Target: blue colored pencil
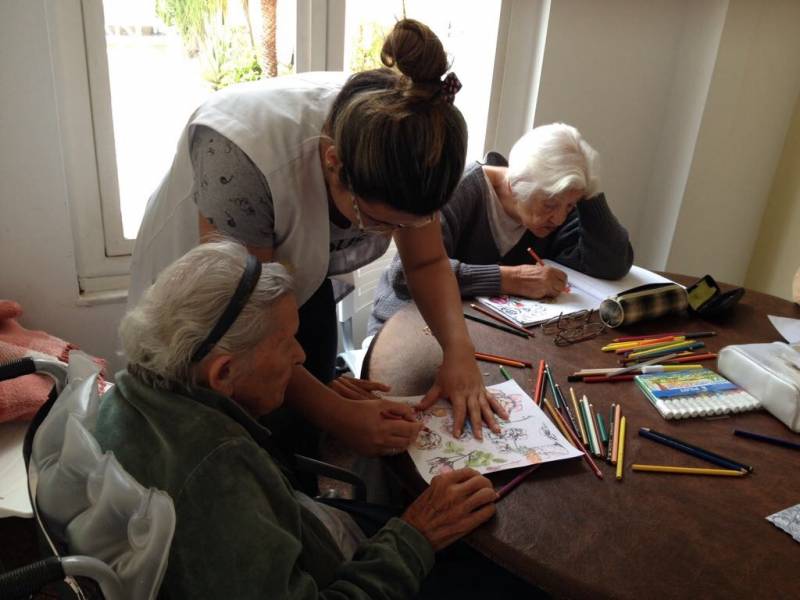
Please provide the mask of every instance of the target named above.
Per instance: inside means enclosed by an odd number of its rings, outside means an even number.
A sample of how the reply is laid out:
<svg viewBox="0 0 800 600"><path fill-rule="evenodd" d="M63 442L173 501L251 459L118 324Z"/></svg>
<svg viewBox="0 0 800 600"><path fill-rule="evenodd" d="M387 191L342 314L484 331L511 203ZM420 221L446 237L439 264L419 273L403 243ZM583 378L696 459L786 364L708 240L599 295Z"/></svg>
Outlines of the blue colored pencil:
<svg viewBox="0 0 800 600"><path fill-rule="evenodd" d="M796 450L800 450L800 443L791 442L791 441L746 431L736 429L733 433L737 436L773 444Z"/></svg>

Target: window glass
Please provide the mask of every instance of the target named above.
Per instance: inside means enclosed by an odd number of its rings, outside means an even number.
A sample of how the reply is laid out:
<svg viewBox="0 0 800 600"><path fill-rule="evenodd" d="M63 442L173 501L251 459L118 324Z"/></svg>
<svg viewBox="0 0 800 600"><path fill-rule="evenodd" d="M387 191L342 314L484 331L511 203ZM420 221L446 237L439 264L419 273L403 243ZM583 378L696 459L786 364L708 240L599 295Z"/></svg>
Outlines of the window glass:
<svg viewBox="0 0 800 600"><path fill-rule="evenodd" d="M169 168L178 138L191 112L213 91L234 83L294 72L296 4L295 0L103 0L104 16L120 206L124 238L135 238L147 200Z"/></svg>
<svg viewBox="0 0 800 600"><path fill-rule="evenodd" d="M386 0L379 2L372 0L346 0L344 69L354 72L380 66L380 50L383 39L396 21L404 17L416 19L426 24L437 34L450 58L452 68L464 86L456 97L456 105L462 112L468 125L469 139L467 160L482 159L484 147L501 4L501 0Z"/></svg>

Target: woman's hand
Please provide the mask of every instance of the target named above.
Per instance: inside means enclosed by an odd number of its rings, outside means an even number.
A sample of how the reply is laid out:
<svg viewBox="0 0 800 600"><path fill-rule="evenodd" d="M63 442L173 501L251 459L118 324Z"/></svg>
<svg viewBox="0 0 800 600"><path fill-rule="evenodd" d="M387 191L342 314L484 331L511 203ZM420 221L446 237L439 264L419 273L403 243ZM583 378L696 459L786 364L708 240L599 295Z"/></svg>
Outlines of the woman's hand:
<svg viewBox="0 0 800 600"><path fill-rule="evenodd" d="M385 384L368 380L359 379L343 375L330 382L328 386L343 397L354 400L371 399L376 399L380 397L374 393L375 391L386 392L390 391L390 386Z"/></svg>
<svg viewBox="0 0 800 600"><path fill-rule="evenodd" d="M357 453L366 456L378 456L399 454L415 441L422 425L415 417L415 409L409 405L381 399L373 399L351 400L343 399L341 404L336 408L336 415L330 418L335 421L328 430Z"/></svg>
<svg viewBox="0 0 800 600"><path fill-rule="evenodd" d="M524 264L515 266L500 266L501 293L531 298L538 298L555 297L565 290L567 283L567 275L562 271L548 265L528 265Z"/></svg>
<svg viewBox="0 0 800 600"><path fill-rule="evenodd" d="M493 432L499 433L500 429L495 420L494 413L507 420L509 414L486 388L473 354L464 352L445 352L443 363L439 369L435 383L416 408L418 411L427 409L440 398L449 398L453 408L453 434L456 438L461 436L466 418L468 414L474 437L479 440L483 440L482 427L484 421Z"/></svg>
<svg viewBox="0 0 800 600"><path fill-rule="evenodd" d="M435 551L440 550L462 537L489 519L495 512L494 502L499 498L489 480L472 469L464 468L434 477L429 488L422 493L408 508L401 518L414 527L428 540Z"/></svg>

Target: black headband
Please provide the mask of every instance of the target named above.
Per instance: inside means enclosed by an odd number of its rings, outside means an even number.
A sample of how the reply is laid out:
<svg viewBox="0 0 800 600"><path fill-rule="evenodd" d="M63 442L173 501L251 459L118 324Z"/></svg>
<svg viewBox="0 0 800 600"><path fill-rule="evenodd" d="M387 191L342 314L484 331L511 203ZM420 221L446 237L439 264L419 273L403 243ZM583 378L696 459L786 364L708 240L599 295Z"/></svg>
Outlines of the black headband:
<svg viewBox="0 0 800 600"><path fill-rule="evenodd" d="M218 321L207 337L199 346L192 356L191 361L198 362L204 358L231 327L247 303L260 278L262 267L261 262L252 255L248 255L244 271L235 291L229 302Z"/></svg>

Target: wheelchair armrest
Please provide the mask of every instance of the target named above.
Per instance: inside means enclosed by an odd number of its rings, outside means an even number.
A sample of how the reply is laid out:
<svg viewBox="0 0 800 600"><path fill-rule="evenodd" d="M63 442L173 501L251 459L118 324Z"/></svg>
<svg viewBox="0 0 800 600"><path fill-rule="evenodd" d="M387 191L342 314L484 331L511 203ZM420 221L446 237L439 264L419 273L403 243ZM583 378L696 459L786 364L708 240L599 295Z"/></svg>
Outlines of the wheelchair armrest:
<svg viewBox="0 0 800 600"><path fill-rule="evenodd" d="M295 453L295 465L299 470L313 473L350 484L354 489L354 500L366 501L366 485L363 480L354 473L348 470L320 461L301 455Z"/></svg>
<svg viewBox="0 0 800 600"><path fill-rule="evenodd" d="M0 597L12 600L19 598L27 598L49 583L64 579L65 573L60 558L54 556L23 566L0 575Z"/></svg>

